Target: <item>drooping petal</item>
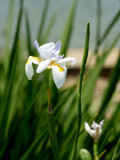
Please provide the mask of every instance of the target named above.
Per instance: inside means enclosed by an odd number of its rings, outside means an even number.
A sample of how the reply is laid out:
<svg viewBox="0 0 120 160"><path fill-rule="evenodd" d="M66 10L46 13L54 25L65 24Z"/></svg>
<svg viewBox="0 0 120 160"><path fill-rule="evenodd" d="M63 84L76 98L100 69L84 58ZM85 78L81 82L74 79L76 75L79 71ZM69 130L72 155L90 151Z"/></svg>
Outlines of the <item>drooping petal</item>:
<svg viewBox="0 0 120 160"><path fill-rule="evenodd" d="M41 73L43 71L48 68L48 67L51 62L51 61L52 60L48 59L44 61L43 60L40 64L39 62L39 66L38 66L36 71L37 73Z"/></svg>
<svg viewBox="0 0 120 160"><path fill-rule="evenodd" d="M34 71L33 68L32 63L39 65L40 61L41 63L41 59L38 59L40 58L30 56L27 61L25 67L25 71L27 76L29 80L31 80L33 75L34 75Z"/></svg>
<svg viewBox="0 0 120 160"><path fill-rule="evenodd" d="M57 88L59 89L64 85L66 77L67 71L67 67L66 69L65 65L63 69L59 68L59 66L50 66L51 69L52 67L52 71L53 79Z"/></svg>
<svg viewBox="0 0 120 160"><path fill-rule="evenodd" d="M73 66L74 66L76 62L76 58L70 57L66 57L68 58L63 58L63 59L58 61L59 64L64 65L67 63L65 62L70 62L72 67Z"/></svg>

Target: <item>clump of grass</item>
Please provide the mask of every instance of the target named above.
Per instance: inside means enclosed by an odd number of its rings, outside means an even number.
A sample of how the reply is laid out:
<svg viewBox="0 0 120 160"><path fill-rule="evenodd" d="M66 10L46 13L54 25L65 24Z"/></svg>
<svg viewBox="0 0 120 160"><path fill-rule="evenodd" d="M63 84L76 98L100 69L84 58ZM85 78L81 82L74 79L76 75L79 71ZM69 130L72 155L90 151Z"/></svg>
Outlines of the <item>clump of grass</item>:
<svg viewBox="0 0 120 160"><path fill-rule="evenodd" d="M116 91L116 87L119 82L120 76L120 55L119 55L115 65L110 74L110 78L108 80L108 84L99 100L100 104L97 109L98 112L91 113L92 103L94 103L94 94L96 83L103 68L106 60L109 55L118 42L120 35L119 33L113 41L107 48L105 46L100 57L96 60L96 64L90 69L88 68L85 72L85 66L87 59L89 40L89 22L87 26L86 38L83 62L81 67L80 78L74 85L68 88L64 88L59 90L55 87L51 74L49 76L49 86L51 90L51 103L53 111L52 116L48 114L47 110L48 106L48 102L46 88L44 81L44 74L35 75L32 81L27 80L24 69L26 60L24 55L21 55L21 50L22 48L20 39L22 39L20 32L22 18L25 13L27 44L28 55L32 55L36 53L32 47L32 43L29 20L29 15L24 8L24 1L20 0L20 5L16 29L14 36L14 39L11 51L7 48L7 52L0 60L0 135L0 160L10 160L45 159L45 160L52 159L58 159L62 160L67 159L72 159L76 160L79 159L79 152L84 148L89 151L90 157L93 156L93 150L91 146L93 146L93 142L91 138L84 130L84 122L86 121L90 123L95 119L98 123L101 119L105 119L102 134L98 143L98 155L99 159L106 160L113 159L120 159L119 146L120 127L119 126L120 122L119 118L120 112L120 101L114 102L112 98ZM69 16L64 27L61 35L60 35L63 46L61 53L66 55L72 33L76 8L78 1L74 0L71 5ZM37 39L41 44L46 42L51 32L53 24L55 23L56 16L54 15L50 18L53 23L49 23L44 35L43 31L47 14L46 10L48 10L49 4L49 0L46 0L39 28L37 34ZM97 36L97 50L99 50L101 44L104 44L104 41L114 26L118 21L118 12L113 18L102 36L101 35ZM110 108L112 103L113 111L109 119L106 118L106 114ZM55 139L55 144L49 141L49 137L50 133ZM8 47L10 42L9 34L6 41ZM9 26L11 26L12 14L10 17ZM78 82L80 87L78 92ZM10 7L12 12L13 7ZM11 4L14 2L11 0Z"/></svg>

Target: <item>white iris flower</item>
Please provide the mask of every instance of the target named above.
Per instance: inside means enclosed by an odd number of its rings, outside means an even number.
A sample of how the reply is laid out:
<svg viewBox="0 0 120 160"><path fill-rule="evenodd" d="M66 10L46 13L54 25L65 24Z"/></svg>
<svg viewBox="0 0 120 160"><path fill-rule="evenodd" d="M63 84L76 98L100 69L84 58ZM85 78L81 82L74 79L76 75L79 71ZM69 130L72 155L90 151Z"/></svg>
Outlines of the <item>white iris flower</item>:
<svg viewBox="0 0 120 160"><path fill-rule="evenodd" d="M34 72L32 64L33 63L38 65L36 72L39 73L40 73L46 69L52 69L53 81L54 79L55 84L58 89L62 87L64 85L66 77L67 72L66 63L66 62L70 61L71 62L71 66L74 66L76 62L76 58L69 57L67 58L63 58L63 55L59 55L60 51L61 43L59 40L55 45L53 42L46 44L43 45L39 47L39 45L37 41L35 41L35 47L39 53L41 58L35 57L30 56L27 61L26 64L25 68L26 74L29 80L31 80L34 74Z"/></svg>
<svg viewBox="0 0 120 160"><path fill-rule="evenodd" d="M104 120L103 120L98 124L93 121L93 124L91 126L93 129L90 128L89 124L85 122L85 130L91 135L94 140L94 141L98 141L100 137L102 132L102 128Z"/></svg>

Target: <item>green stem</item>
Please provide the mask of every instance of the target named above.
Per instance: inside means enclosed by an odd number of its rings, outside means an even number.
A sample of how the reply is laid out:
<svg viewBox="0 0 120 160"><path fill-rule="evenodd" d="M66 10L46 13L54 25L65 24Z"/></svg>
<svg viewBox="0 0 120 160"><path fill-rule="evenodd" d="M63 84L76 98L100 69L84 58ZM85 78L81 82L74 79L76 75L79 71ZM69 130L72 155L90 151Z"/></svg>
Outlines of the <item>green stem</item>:
<svg viewBox="0 0 120 160"><path fill-rule="evenodd" d="M98 155L98 142L94 141L93 147L94 157L95 160L99 160Z"/></svg>
<svg viewBox="0 0 120 160"><path fill-rule="evenodd" d="M51 92L49 86L49 74L47 70L46 69L45 76L45 82L47 90L48 100L48 126L49 136L51 148L54 156L55 160L60 160L59 148L58 145L57 138L55 130L55 125L54 120L52 107L51 102Z"/></svg>

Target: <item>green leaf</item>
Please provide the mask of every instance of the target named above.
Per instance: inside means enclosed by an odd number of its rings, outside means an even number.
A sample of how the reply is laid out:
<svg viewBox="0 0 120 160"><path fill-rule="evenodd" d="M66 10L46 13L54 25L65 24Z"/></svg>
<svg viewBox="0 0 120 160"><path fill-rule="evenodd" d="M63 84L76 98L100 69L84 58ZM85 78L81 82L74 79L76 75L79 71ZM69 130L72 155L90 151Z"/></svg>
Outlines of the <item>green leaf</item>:
<svg viewBox="0 0 120 160"><path fill-rule="evenodd" d="M45 0L44 9L43 10L41 19L38 32L37 35L37 39L40 45L41 45L42 39L41 39L43 31L45 24L46 19L48 11L49 3L50 0Z"/></svg>
<svg viewBox="0 0 120 160"><path fill-rule="evenodd" d="M45 32L43 36L41 41L42 41L43 44L46 42L50 34L52 29L53 29L53 26L55 22L57 14L56 15L56 11L52 16L50 20L49 19L49 23Z"/></svg>
<svg viewBox="0 0 120 160"><path fill-rule="evenodd" d="M60 39L62 43L61 54L64 54L66 57L66 52L69 44L72 31L74 22L75 14L77 6L77 4L78 0L73 0L73 3L72 3L68 18L67 17L66 23L64 28Z"/></svg>
<svg viewBox="0 0 120 160"><path fill-rule="evenodd" d="M85 70L85 66L87 61L89 46L89 41L90 31L90 27L89 23L87 24L86 37L84 51L82 62L80 76L79 88L78 99L78 124L77 128L76 141L74 150L73 159L74 160L76 160L77 147L79 135L81 124L82 115L81 110L81 95L82 87L83 75Z"/></svg>
<svg viewBox="0 0 120 160"><path fill-rule="evenodd" d="M31 37L30 30L30 26L27 10L25 13L25 18L26 26L27 40L27 44L29 56L32 55L31 42Z"/></svg>
<svg viewBox="0 0 120 160"><path fill-rule="evenodd" d="M20 28L22 16L23 5L23 1L21 0L20 2L20 6L18 18L17 24L16 31L14 39L13 47L10 55L9 64L7 74L5 87L4 92L5 102L3 106L4 106L4 110L2 118L1 126L1 130L0 143L1 143L0 145L2 145L3 141L5 137L5 131L7 123L10 107L10 99L12 88L15 72L16 68L17 58L18 51L17 53L18 46L19 42L18 44L19 34Z"/></svg>
<svg viewBox="0 0 120 160"><path fill-rule="evenodd" d="M113 69L111 74L110 77L109 83L103 95L103 96L100 107L99 112L100 113L99 120L101 120L101 119L105 112L104 112L106 108L108 103L112 96L114 92L115 88L120 76L118 73L120 73L120 56L119 56L115 66L114 69Z"/></svg>
<svg viewBox="0 0 120 160"><path fill-rule="evenodd" d="M115 149L111 160L115 160L115 157L120 143L120 139L119 139Z"/></svg>
<svg viewBox="0 0 120 160"><path fill-rule="evenodd" d="M20 159L20 160L24 160L28 159L29 156L32 152L39 144L43 137L47 132L47 126L42 132L40 136L36 139L35 140L32 144L31 146L30 144L30 146L22 156Z"/></svg>
<svg viewBox="0 0 120 160"><path fill-rule="evenodd" d="M102 36L98 41L98 47L101 43L102 44L105 39L109 34L111 30L116 23L119 19L120 15L120 10L118 10L116 14L108 26L104 32Z"/></svg>
<svg viewBox="0 0 120 160"><path fill-rule="evenodd" d="M55 160L60 160L59 149L57 139L55 130L55 126L53 116L53 114L52 109L51 111L49 106L48 111L48 123L49 137L52 150Z"/></svg>
<svg viewBox="0 0 120 160"><path fill-rule="evenodd" d="M89 113L88 106L89 106L92 100L95 87L96 83L96 82L101 71L104 65L105 61L110 53L111 51L115 46L119 40L120 35L118 34L114 40L113 41L109 48L105 51L104 52L101 57L100 57L98 62L96 64L89 72L88 76L86 76L84 82L83 86L82 101L83 108L84 110L82 111L85 111L85 115L87 115L88 117Z"/></svg>

